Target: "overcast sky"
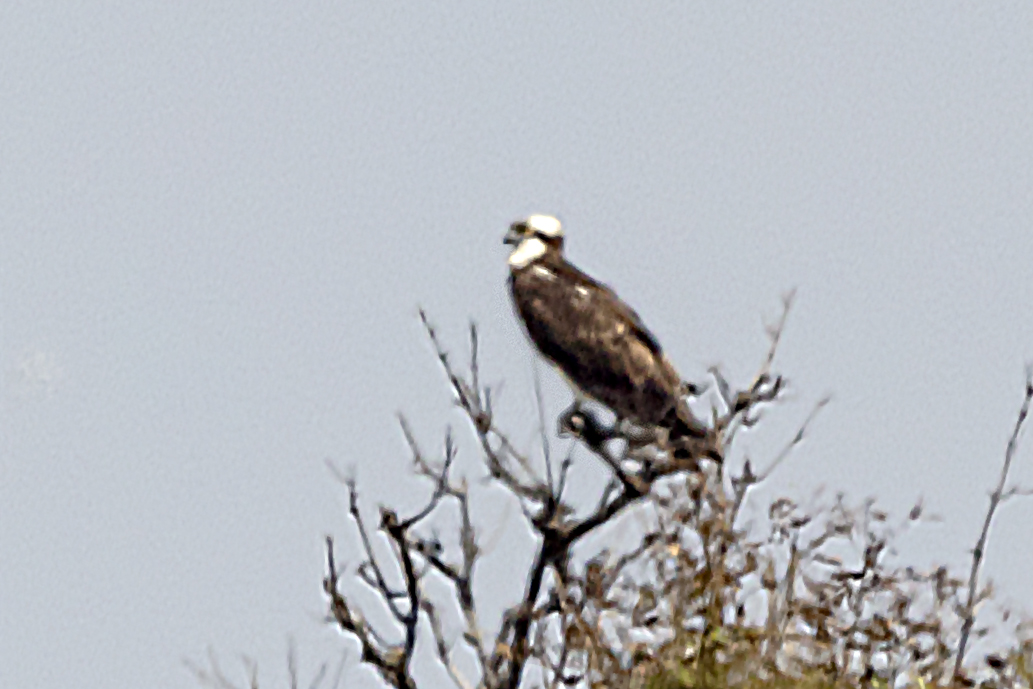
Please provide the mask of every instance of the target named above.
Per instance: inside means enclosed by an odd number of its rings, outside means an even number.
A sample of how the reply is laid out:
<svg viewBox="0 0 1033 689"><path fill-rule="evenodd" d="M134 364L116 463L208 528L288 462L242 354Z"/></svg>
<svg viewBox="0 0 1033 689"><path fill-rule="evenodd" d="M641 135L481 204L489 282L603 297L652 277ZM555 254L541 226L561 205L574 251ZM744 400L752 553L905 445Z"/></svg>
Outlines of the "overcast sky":
<svg viewBox="0 0 1033 689"><path fill-rule="evenodd" d="M905 539L907 561L966 563L1021 398L1024 366L1033 356L1033 10L1028 2L935 2L333 3L3 2L0 9L0 685L6 687L195 687L181 659L203 660L208 646L235 672L242 652L258 658L266 686L283 685L287 637L296 637L304 671L357 649L322 623L323 537L353 544L342 492L325 463L355 468L365 509L416 504L396 411L408 413L422 441L432 448L455 415L415 314L424 305L450 345L461 351L469 318L482 325L488 378L505 381L500 422L528 447L533 443L531 354L508 305L503 234L509 221L531 212L556 213L566 223L568 256L634 304L685 376L699 380L718 363L739 383L749 378L765 351L763 320L777 317L780 294L797 286L798 298L779 357L794 392L761 434L743 444L763 464L822 395L835 395L808 441L774 479L776 489L804 499L820 484L903 514L920 495L944 520ZM996 525L986 568L1004 599L1033 612L1032 501L1009 503ZM496 574L525 560L518 543L494 551ZM553 412L569 400L560 382L542 373ZM1020 452L1015 477L1033 485L1033 446ZM501 601L515 589L481 582L481 590ZM475 476L476 457L465 455L464 471Z"/></svg>

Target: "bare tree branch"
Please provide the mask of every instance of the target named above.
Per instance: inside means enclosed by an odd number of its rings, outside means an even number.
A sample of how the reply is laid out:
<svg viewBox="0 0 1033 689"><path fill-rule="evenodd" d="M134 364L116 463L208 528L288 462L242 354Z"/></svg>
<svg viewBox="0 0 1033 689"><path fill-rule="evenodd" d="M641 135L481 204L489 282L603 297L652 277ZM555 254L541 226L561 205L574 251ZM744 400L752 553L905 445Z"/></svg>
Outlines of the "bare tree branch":
<svg viewBox="0 0 1033 689"><path fill-rule="evenodd" d="M963 583L940 574L888 571L882 563L891 529L904 528L922 515L918 505L900 527L887 525L887 516L869 503L848 511L839 496L823 517L787 499L775 500L767 514L771 532L767 541L753 542L736 523L750 488L768 479L803 441L830 398L820 399L766 467L757 474L748 458L738 476L725 471L724 453L738 432L757 423L767 406L781 399L787 383L772 367L794 297L786 294L780 319L768 329L769 347L759 371L747 388L737 391L715 370L715 386L725 405L722 415L715 408L710 431L721 454L713 464L703 452L680 459L661 435L625 422L603 423L593 411L574 407L561 416L558 431L574 439L563 462L554 465L547 437L540 381L535 385L542 459L522 454L495 423L489 387L482 387L477 329L470 325L470 367L456 368L424 313L420 314L459 411L470 421L489 479L513 495L536 540L520 600L504 611L497 635L487 638L479 626L471 578L481 552L470 515L468 485L451 477L457 451L451 429L446 431L442 459L428 460L404 417L399 418L416 473L434 484L428 500L406 520L383 508L379 527L394 549L393 572L373 555L372 538L356 506L354 481L348 479L350 506L365 556L356 573L383 599L405 636L400 645L387 644L336 591L338 579L330 541L326 586L337 626L359 639L364 658L393 686L414 687L410 669L421 614L427 621L435 657L458 686L517 689L532 666L544 686L600 685L629 686L631 672L664 673L673 661L702 686L726 681L717 668L737 656L745 673L786 674L796 667L824 668L831 685L861 668L867 681L894 684L901 676L931 682L933 669L955 660L946 642L949 621L936 616L955 609L966 639L986 633L973 624L975 605L989 595L989 587L978 590L978 571L993 513L1001 502L1025 492L1018 486L1006 488L1007 476L1033 393L1033 373L1027 374L1027 394L1006 454L1005 467L975 554L967 608L958 602ZM610 479L587 513L563 502L576 447L604 465ZM578 545L626 512L649 517L631 544L585 557ZM458 557L437 536L420 532L444 502L458 507ZM453 664L459 643L470 648L478 661L480 678L465 678ZM856 545L861 563L850 568L826 549L838 542ZM446 603L425 596L423 582L430 576L451 585ZM749 582L767 597L752 628L748 625ZM920 615L910 608L918 585L927 585L935 604ZM445 606L454 606L462 615L458 634L446 627ZM671 636L634 637L661 629ZM400 576L403 586L389 587ZM960 669L964 643L956 660Z"/></svg>
<svg viewBox="0 0 1033 689"><path fill-rule="evenodd" d="M360 615L354 613L340 592L339 585L340 575L335 563L333 541L331 537L327 537L327 574L324 580L324 590L330 600L330 608L331 616L342 630L350 633L357 638L361 646L361 660L375 668L387 683L401 689L416 689L415 684L410 676L404 663L402 654L393 648L384 648L374 639L366 622Z"/></svg>
<svg viewBox="0 0 1033 689"><path fill-rule="evenodd" d="M1018 443L1020 432L1028 415L1033 394L1033 366L1028 366L1026 372L1025 392L1015 425L1007 444L1003 465L997 486L991 494L989 507L978 539L972 554L972 564L968 584L968 594L959 643L954 666L954 678L960 678L967 644L974 625L976 601L976 590L978 586L979 570L984 557L993 518L996 511L1005 496L1005 488L1011 466Z"/></svg>

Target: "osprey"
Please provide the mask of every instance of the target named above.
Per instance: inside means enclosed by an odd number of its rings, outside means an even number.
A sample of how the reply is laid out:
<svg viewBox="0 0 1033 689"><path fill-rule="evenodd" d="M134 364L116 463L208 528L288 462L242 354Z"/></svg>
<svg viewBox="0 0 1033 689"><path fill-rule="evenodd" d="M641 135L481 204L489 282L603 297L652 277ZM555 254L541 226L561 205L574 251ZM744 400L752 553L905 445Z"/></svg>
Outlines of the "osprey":
<svg viewBox="0 0 1033 689"><path fill-rule="evenodd" d="M533 215L510 226L503 243L515 246L509 258L511 297L528 335L541 354L560 371L575 390L575 409L583 397L591 398L610 408L621 419L627 419L641 426L664 428L677 456L683 456L690 447L698 448L694 455L705 454L718 458L703 440L707 435L707 428L694 418L684 399L685 384L666 356L654 335L645 327L637 313L620 299L608 286L596 281L565 260L563 253L564 238L561 223L552 216Z"/></svg>

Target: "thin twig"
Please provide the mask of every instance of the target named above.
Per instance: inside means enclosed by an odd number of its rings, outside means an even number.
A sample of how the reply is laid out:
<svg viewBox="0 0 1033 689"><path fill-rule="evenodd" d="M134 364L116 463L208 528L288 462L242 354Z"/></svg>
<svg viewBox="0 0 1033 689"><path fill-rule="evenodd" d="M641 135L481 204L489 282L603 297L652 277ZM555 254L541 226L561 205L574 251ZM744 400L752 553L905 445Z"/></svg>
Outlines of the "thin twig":
<svg viewBox="0 0 1033 689"><path fill-rule="evenodd" d="M831 400L831 395L827 395L818 401L801 424L794 435L779 452L767 467L758 474L754 474L749 460L746 461L742 474L738 477L732 477L732 499L731 508L727 518L729 526L734 527L746 497L752 487L768 479L787 457L791 454L792 450L804 440L811 425L818 415Z"/></svg>
<svg viewBox="0 0 1033 689"><path fill-rule="evenodd" d="M433 495L425 507L415 515L407 519L401 524L403 531L426 518L437 506L442 498L449 493L449 471L457 454L450 428L446 430L443 465L440 472L435 472L423 457L410 428L404 417L399 415L400 423L407 441L413 454L413 461L419 473L435 481L436 483Z"/></svg>
<svg viewBox="0 0 1033 689"><path fill-rule="evenodd" d="M968 584L968 592L958 650L955 660L954 671L954 679L960 679L967 644L974 623L976 598L980 566L984 557L993 517L1005 493L1005 487L1013 458L1018 445L1019 434L1028 415L1033 392L1033 366L1027 366L1025 392L1016 423L1007 444L1004 461L998 483L990 497L990 503L980 535L973 552L973 559Z"/></svg>
<svg viewBox="0 0 1033 689"><path fill-rule="evenodd" d="M769 340L769 347L764 360L750 385L744 390L732 395L731 388L716 365L710 368L720 397L727 410L725 415L715 420L716 431L723 433L723 439L726 446L730 444L739 427L751 427L758 421L758 416L750 416L750 412L760 405L775 401L785 387L785 380L779 375L772 375L772 366L785 329L786 324L794 302L796 292L795 287L782 297L782 312L778 320L774 325L765 327Z"/></svg>
<svg viewBox="0 0 1033 689"><path fill-rule="evenodd" d="M389 608L396 619L404 624L408 616L395 604L395 599L404 595L393 591L388 585L374 554L371 542L365 524L358 507L356 482L350 479L348 484L349 492L349 512L358 529L367 559L361 571L372 570L373 576L372 580L388 604Z"/></svg>
<svg viewBox="0 0 1033 689"><path fill-rule="evenodd" d="M555 486L551 461L550 445L546 430L545 419L545 411L541 383L539 367L536 360L533 366L534 388L542 450L545 463L547 483L552 490Z"/></svg>
<svg viewBox="0 0 1033 689"><path fill-rule="evenodd" d="M810 426L818 415L831 400L831 395L827 395L818 401L804 420L791 440L785 445L768 466L758 475L758 480L762 481L770 477L774 471L789 455L794 448L803 441Z"/></svg>

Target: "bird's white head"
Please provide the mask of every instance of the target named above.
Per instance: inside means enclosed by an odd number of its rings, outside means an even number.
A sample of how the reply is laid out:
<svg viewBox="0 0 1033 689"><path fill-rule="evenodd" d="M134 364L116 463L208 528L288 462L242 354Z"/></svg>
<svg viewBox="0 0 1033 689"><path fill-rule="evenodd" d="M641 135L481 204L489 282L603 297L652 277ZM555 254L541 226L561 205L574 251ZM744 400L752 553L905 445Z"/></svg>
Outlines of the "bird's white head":
<svg viewBox="0 0 1033 689"><path fill-rule="evenodd" d="M527 217L523 222L526 226L528 231L540 235L545 238L554 239L563 238L563 232L562 225L556 217L536 214Z"/></svg>
<svg viewBox="0 0 1033 689"><path fill-rule="evenodd" d="M564 235L560 220L552 216L536 214L511 224L503 242L515 246L509 258L509 265L513 268L522 268L552 252L558 253L562 252Z"/></svg>

